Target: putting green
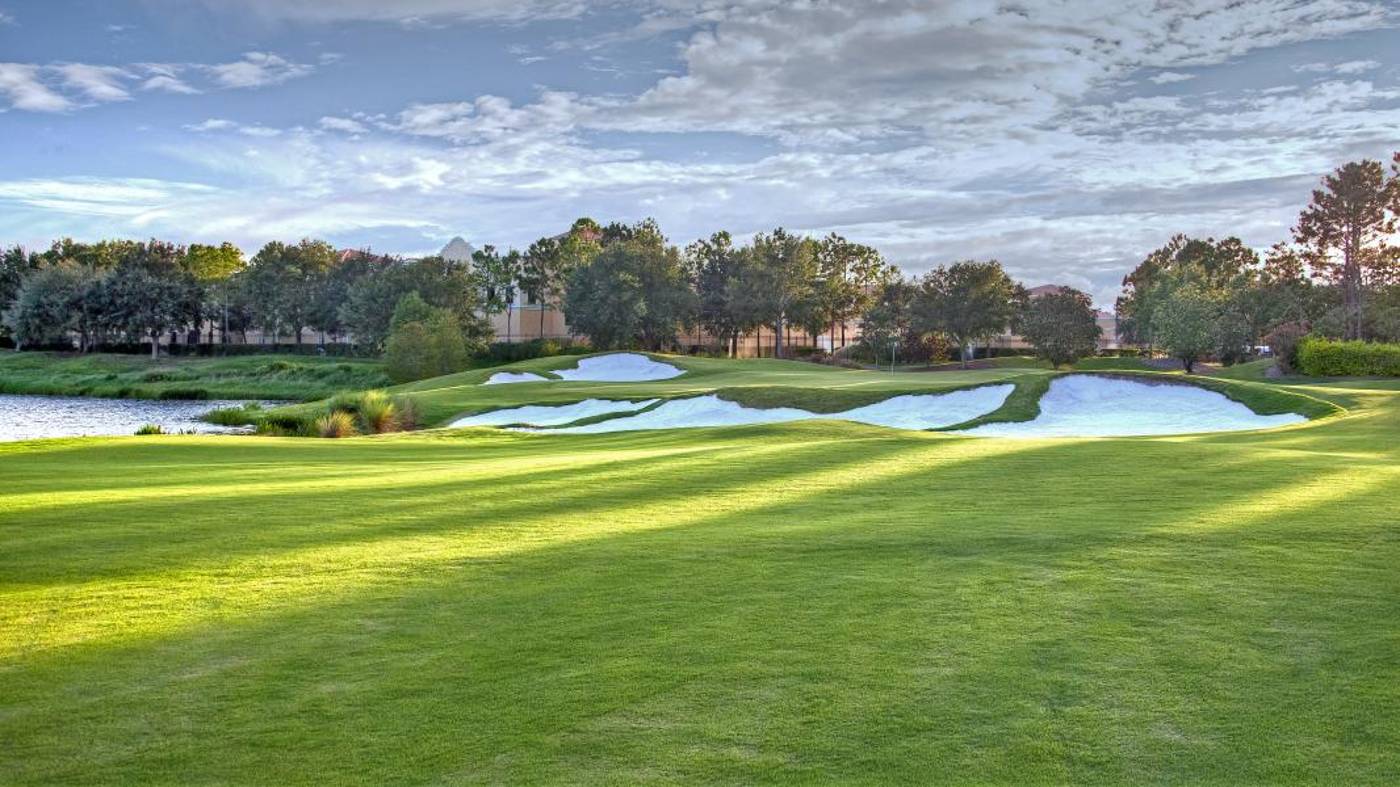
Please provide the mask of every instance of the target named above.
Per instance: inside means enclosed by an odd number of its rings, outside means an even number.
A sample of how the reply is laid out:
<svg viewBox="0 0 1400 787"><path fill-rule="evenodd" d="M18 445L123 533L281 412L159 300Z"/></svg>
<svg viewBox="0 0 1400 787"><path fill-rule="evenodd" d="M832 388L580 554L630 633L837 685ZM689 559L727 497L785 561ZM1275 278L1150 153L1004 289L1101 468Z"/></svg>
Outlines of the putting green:
<svg viewBox="0 0 1400 787"><path fill-rule="evenodd" d="M1275 431L1128 439L989 440L822 421L728 429L554 436L465 429L339 440L197 436L64 440L0 446L0 782L224 782L1041 781L1390 782L1400 770L1400 383L1342 382L1298 388L1239 382L1257 399L1336 403L1343 414ZM1041 376L1029 370L887 375L766 362L693 361L695 374L655 383L475 385L486 371L409 387L438 421L490 406L709 391L830 411L890 395Z"/></svg>

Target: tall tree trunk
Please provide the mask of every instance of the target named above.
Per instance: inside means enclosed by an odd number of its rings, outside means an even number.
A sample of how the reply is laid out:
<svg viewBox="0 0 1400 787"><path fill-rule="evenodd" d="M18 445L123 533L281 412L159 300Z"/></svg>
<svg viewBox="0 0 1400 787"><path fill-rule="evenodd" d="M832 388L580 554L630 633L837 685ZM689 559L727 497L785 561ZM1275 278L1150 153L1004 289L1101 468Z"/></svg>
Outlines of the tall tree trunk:
<svg viewBox="0 0 1400 787"><path fill-rule="evenodd" d="M151 359L157 359L159 355L159 331L153 331L150 332L151 346Z"/></svg>
<svg viewBox="0 0 1400 787"><path fill-rule="evenodd" d="M507 309L507 329L506 342L511 344L511 326L513 311L513 304L508 304Z"/></svg>
<svg viewBox="0 0 1400 787"><path fill-rule="evenodd" d="M543 340L544 336L545 314L545 306L542 298L541 300L540 309L539 330L538 339Z"/></svg>
<svg viewBox="0 0 1400 787"><path fill-rule="evenodd" d="M774 326L775 330L774 337L774 358L783 358L783 340L784 326L782 317L780 317L778 322Z"/></svg>

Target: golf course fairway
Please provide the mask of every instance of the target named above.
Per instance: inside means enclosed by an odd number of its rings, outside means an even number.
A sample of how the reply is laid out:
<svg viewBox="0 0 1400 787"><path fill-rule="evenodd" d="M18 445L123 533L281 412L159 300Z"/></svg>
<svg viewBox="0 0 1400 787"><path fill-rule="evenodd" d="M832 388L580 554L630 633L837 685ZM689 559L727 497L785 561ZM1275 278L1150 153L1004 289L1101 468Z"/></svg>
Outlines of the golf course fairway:
<svg viewBox="0 0 1400 787"><path fill-rule="evenodd" d="M1104 782L1396 782L1400 766L1400 382L1337 381L1254 387L1338 405L1336 415L1273 431L1113 439L992 439L819 420L761 426L587 435L523 434L490 429L442 430L337 440L187 435L0 443L0 783L167 783ZM639 384L551 382L480 386L490 370L405 387L432 424L490 407L740 390L746 403L837 411L889 395L1023 378L1027 369L887 375L792 364L701 362L677 379ZM573 364L558 358L519 371Z"/></svg>

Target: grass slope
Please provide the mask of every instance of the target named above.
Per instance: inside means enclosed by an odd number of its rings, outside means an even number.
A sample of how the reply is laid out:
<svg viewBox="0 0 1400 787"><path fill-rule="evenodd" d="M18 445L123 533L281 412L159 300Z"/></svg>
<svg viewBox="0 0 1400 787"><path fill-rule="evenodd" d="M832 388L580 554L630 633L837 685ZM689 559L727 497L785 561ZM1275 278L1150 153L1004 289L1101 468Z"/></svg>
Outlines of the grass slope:
<svg viewBox="0 0 1400 787"><path fill-rule="evenodd" d="M100 354L86 355L0 351L0 393L91 396L115 398L180 399L274 399L309 400L321 399L341 391L380 387L388 384L381 362L368 360L278 355L261 355L218 358L163 358L156 360L143 356Z"/></svg>
<svg viewBox="0 0 1400 787"><path fill-rule="evenodd" d="M1400 773L1400 405L1400 384L1311 386L1302 392L1349 407L1345 416L1272 432L1122 440L980 440L828 422L615 435L540 436L472 430L331 441L203 436L60 440L0 446L0 783L681 782L1163 781L1387 783ZM782 369L757 365L754 372L801 384Z"/></svg>

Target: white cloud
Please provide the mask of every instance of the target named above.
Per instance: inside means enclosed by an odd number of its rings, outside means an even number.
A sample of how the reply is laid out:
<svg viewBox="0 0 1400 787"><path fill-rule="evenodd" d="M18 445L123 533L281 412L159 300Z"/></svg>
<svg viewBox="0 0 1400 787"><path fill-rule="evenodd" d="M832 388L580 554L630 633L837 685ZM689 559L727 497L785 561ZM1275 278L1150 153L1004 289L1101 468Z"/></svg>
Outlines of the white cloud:
<svg viewBox="0 0 1400 787"><path fill-rule="evenodd" d="M204 67L219 86L226 88L253 88L278 84L310 74L314 70L313 66L293 62L275 54L259 52L247 52L241 60L229 63L212 65Z"/></svg>
<svg viewBox="0 0 1400 787"><path fill-rule="evenodd" d="M9 202L61 213L133 219L182 201L214 194L216 190L200 184L133 178L117 179L69 178L65 179L34 179L0 182L0 202Z"/></svg>
<svg viewBox="0 0 1400 787"><path fill-rule="evenodd" d="M74 102L50 88L40 78L40 66L18 63L0 63L0 94L7 98L12 108L21 110L37 112L61 112L73 108Z"/></svg>
<svg viewBox="0 0 1400 787"><path fill-rule="evenodd" d="M211 118L197 124L183 126L185 129L191 131L199 133L214 131L230 130L236 128L237 124L229 120L216 118Z"/></svg>
<svg viewBox="0 0 1400 787"><path fill-rule="evenodd" d="M548 19L574 18L588 11L588 3L583 0L396 0L390 3L379 0L236 0L227 4L242 14L244 8L266 19L319 22L352 21L390 22L407 26L430 26L449 21L488 21L521 22Z"/></svg>
<svg viewBox="0 0 1400 787"><path fill-rule="evenodd" d="M160 74L146 79L140 86L143 91L156 91L189 95L198 94L202 92L177 77L170 75Z"/></svg>
<svg viewBox="0 0 1400 787"><path fill-rule="evenodd" d="M484 242L522 245L585 214L630 221L653 214L679 242L725 227L740 235L778 225L815 232L835 230L878 246L909 272L962 256L998 257L1028 283L1066 280L1109 300L1125 269L1175 232L1234 234L1262 247L1282 237L1318 175L1347 158L1392 144L1399 119L1393 82L1346 79L1371 69L1340 63L1279 89L1217 88L1198 94L1159 96L1150 86L1233 67L1259 49L1339 36L1392 23L1383 5L1355 0L1197 0L1188 7L1145 0L1098 6L1066 0L1023 14L983 0L794 3L775 0L639 0L657 29L696 28L680 49L681 70L632 95L591 95L544 89L523 104L492 95L407 104L389 115L322 116L314 129L268 129L217 119L188 127L199 131L165 152L231 187L141 212L147 230L182 238L229 239L254 246L270 239L396 229L433 237L478 228ZM475 13L498 20L518 11L496 2L319 3L242 0L278 18L398 20L415 15L439 25ZM526 3L526 12L583 13L581 7ZM707 141L697 130L728 134Z"/></svg>
<svg viewBox="0 0 1400 787"><path fill-rule="evenodd" d="M1168 71L1159 73L1149 78L1150 82L1159 85L1181 82L1195 79L1196 75Z"/></svg>
<svg viewBox="0 0 1400 787"><path fill-rule="evenodd" d="M17 24L15 18L11 15L3 11L0 11L0 26Z"/></svg>
<svg viewBox="0 0 1400 787"><path fill-rule="evenodd" d="M98 66L79 63L66 63L54 66L53 70L58 73L66 86L93 101L102 102L124 101L130 99L130 95L123 83L133 78L131 72L113 66Z"/></svg>
<svg viewBox="0 0 1400 787"><path fill-rule="evenodd" d="M356 120L348 118L326 116L319 119L319 126L324 129L334 131L338 131L351 134L363 134L368 132L368 128L363 124Z"/></svg>
<svg viewBox="0 0 1400 787"><path fill-rule="evenodd" d="M60 112L100 103L131 100L131 89L190 95L204 92L189 80L190 75L206 74L203 86L228 89L253 88L277 84L307 75L315 69L311 66L290 61L276 54L249 52L240 61L214 65L201 64L139 63L122 66L69 62L51 64L21 63L0 63L0 95L9 100L10 108L28 111Z"/></svg>
<svg viewBox="0 0 1400 787"><path fill-rule="evenodd" d="M1377 61L1371 60L1355 60L1336 63L1314 62L1292 66L1292 70L1299 73L1328 73L1342 75L1355 75L1379 68L1381 64Z"/></svg>

